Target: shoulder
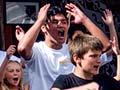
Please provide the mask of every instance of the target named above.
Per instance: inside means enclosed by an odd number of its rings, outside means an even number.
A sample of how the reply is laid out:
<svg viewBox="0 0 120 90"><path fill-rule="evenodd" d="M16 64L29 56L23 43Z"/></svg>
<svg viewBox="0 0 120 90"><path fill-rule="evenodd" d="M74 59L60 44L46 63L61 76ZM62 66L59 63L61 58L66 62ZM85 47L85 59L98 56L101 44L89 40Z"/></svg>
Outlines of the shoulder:
<svg viewBox="0 0 120 90"><path fill-rule="evenodd" d="M66 80L72 75L70 74L66 75L59 75L56 79L52 87L52 88L56 88L63 89L66 87L64 87L66 83Z"/></svg>
<svg viewBox="0 0 120 90"><path fill-rule="evenodd" d="M76 78L74 74L72 73L64 75L60 75L56 78L55 82L59 82L63 83L64 81L64 83L72 80Z"/></svg>
<svg viewBox="0 0 120 90"><path fill-rule="evenodd" d="M74 74L72 73L68 74L62 75L59 75L57 78L66 80L67 79L75 77L74 76Z"/></svg>
<svg viewBox="0 0 120 90"><path fill-rule="evenodd" d="M33 52L37 52L43 49L44 49L44 41L39 41L41 42L35 42L32 48Z"/></svg>
<svg viewBox="0 0 120 90"><path fill-rule="evenodd" d="M56 81L62 81L62 82L66 80L69 76L70 78L70 74L66 75L59 75L56 79Z"/></svg>

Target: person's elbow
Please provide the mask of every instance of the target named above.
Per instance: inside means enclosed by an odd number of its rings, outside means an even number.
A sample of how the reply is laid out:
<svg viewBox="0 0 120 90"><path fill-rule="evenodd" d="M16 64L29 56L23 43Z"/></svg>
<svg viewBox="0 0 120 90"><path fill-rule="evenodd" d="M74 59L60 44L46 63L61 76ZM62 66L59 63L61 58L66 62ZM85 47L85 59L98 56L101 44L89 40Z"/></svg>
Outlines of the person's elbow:
<svg viewBox="0 0 120 90"><path fill-rule="evenodd" d="M110 42L107 42L103 44L103 52L105 52L111 49L111 47Z"/></svg>
<svg viewBox="0 0 120 90"><path fill-rule="evenodd" d="M23 58L28 59L31 57L32 53L32 49L28 48L30 47L25 47L25 45L18 44L17 51L18 49L18 52Z"/></svg>

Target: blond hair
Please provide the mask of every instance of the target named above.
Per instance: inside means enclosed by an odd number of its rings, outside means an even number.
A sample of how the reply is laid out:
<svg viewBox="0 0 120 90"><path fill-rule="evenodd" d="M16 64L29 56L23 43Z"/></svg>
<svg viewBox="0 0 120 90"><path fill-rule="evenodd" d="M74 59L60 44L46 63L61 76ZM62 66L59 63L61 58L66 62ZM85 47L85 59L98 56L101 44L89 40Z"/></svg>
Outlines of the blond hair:
<svg viewBox="0 0 120 90"><path fill-rule="evenodd" d="M2 80L1 86L2 90L11 90L9 88L9 84L5 76L5 74L7 67L4 68L6 68L4 72L4 76ZM16 63L21 66L21 72L23 72L22 66L21 63L17 62L19 61L14 61L10 60L8 61L6 66L10 63ZM18 90L23 90L23 88L22 77L18 85Z"/></svg>

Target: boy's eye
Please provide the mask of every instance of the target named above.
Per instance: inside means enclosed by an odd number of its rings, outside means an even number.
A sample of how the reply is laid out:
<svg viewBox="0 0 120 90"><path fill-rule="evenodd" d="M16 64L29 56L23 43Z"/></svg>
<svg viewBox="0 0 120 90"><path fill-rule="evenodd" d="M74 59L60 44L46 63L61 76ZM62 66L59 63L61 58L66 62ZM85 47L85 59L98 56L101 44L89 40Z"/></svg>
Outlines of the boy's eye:
<svg viewBox="0 0 120 90"><path fill-rule="evenodd" d="M66 24L68 22L64 20L65 21L60 21L63 23L61 24Z"/></svg>
<svg viewBox="0 0 120 90"><path fill-rule="evenodd" d="M50 21L54 24L58 24L60 22L62 24L66 24L68 22L66 20L62 20L58 21L59 20L52 20L54 21Z"/></svg>
<svg viewBox="0 0 120 90"><path fill-rule="evenodd" d="M94 58L98 56L99 55L91 55L91 57L95 57Z"/></svg>
<svg viewBox="0 0 120 90"><path fill-rule="evenodd" d="M55 20L51 22L54 24L58 24L58 21Z"/></svg>

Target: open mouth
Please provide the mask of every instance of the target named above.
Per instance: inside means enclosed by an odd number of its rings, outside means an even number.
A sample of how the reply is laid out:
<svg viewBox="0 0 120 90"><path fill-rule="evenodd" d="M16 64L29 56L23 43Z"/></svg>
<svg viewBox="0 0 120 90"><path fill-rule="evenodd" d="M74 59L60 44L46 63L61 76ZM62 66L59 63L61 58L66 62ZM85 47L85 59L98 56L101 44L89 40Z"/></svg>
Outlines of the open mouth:
<svg viewBox="0 0 120 90"><path fill-rule="evenodd" d="M95 65L94 68L98 69L99 67L99 65Z"/></svg>
<svg viewBox="0 0 120 90"><path fill-rule="evenodd" d="M62 29L58 31L58 35L62 37L64 37L64 33L65 33L63 29Z"/></svg>
<svg viewBox="0 0 120 90"><path fill-rule="evenodd" d="M18 81L18 78L16 77L12 79L15 81Z"/></svg>

